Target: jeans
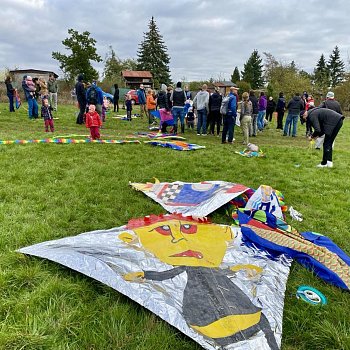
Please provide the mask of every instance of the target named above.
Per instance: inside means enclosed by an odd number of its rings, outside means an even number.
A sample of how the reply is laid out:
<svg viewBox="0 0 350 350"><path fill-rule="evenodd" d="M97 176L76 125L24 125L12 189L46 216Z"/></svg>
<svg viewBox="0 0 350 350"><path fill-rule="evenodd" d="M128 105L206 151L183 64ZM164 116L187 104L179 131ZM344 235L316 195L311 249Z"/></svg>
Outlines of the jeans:
<svg viewBox="0 0 350 350"><path fill-rule="evenodd" d="M9 108L10 112L14 112L15 111L14 108L14 95L12 94L7 94L7 95L9 99Z"/></svg>
<svg viewBox="0 0 350 350"><path fill-rule="evenodd" d="M264 126L264 118L266 111L267 110L263 110L258 112L257 121L257 126L259 131L263 130Z"/></svg>
<svg viewBox="0 0 350 350"><path fill-rule="evenodd" d="M181 127L185 126L184 125L184 120L185 116L183 112L183 107L173 107L172 109L172 113L174 120L174 131L176 134L178 125L178 119L180 119Z"/></svg>
<svg viewBox="0 0 350 350"><path fill-rule="evenodd" d="M223 125L222 138L222 142L225 143L226 141L226 136L228 132L228 142L232 142L233 140L234 133L235 121L236 117L232 116L224 115L223 118Z"/></svg>
<svg viewBox="0 0 350 350"><path fill-rule="evenodd" d="M197 134L206 134L207 132L206 126L207 118L207 111L205 107L204 109L198 110L197 111L198 122L197 125Z"/></svg>
<svg viewBox="0 0 350 350"><path fill-rule="evenodd" d="M321 164L326 165L328 160L329 161L332 162L332 145L339 131L343 124L343 120L341 119L334 128L331 135L325 135L323 147L323 158Z"/></svg>
<svg viewBox="0 0 350 350"><path fill-rule="evenodd" d="M30 98L29 96L28 101L28 115L30 119L37 118L38 116L38 106L37 102L35 98Z"/></svg>
<svg viewBox="0 0 350 350"><path fill-rule="evenodd" d="M288 135L290 136L290 134L292 126L293 124L292 135L294 137L295 137L297 132L297 124L299 117L299 115L297 114L288 114L287 117L284 128L284 134L285 136Z"/></svg>

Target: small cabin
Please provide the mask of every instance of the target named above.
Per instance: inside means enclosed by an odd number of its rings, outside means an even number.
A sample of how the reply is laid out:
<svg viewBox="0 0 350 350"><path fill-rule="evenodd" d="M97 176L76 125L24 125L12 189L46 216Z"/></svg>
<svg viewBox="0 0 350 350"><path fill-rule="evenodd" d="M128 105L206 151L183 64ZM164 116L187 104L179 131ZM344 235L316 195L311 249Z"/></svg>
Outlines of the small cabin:
<svg viewBox="0 0 350 350"><path fill-rule="evenodd" d="M122 79L125 88L134 89L138 89L141 83L142 84L143 84L145 88L153 88L153 77L151 72L149 71L139 71L125 70L121 72Z"/></svg>

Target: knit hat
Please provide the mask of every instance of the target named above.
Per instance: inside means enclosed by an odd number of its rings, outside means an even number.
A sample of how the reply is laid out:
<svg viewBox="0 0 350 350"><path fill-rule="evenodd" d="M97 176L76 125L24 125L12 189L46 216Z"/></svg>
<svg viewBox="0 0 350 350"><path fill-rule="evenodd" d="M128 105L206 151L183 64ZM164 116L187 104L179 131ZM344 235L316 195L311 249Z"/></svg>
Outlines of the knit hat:
<svg viewBox="0 0 350 350"><path fill-rule="evenodd" d="M161 91L167 91L167 86L165 84L161 84Z"/></svg>
<svg viewBox="0 0 350 350"><path fill-rule="evenodd" d="M26 80L32 80L32 77L28 75L26 78Z"/></svg>
<svg viewBox="0 0 350 350"><path fill-rule="evenodd" d="M330 91L329 91L326 96L326 98L333 99L334 99L334 92Z"/></svg>
<svg viewBox="0 0 350 350"><path fill-rule="evenodd" d="M177 88L181 88L181 84L182 86L181 82L177 82L176 86Z"/></svg>

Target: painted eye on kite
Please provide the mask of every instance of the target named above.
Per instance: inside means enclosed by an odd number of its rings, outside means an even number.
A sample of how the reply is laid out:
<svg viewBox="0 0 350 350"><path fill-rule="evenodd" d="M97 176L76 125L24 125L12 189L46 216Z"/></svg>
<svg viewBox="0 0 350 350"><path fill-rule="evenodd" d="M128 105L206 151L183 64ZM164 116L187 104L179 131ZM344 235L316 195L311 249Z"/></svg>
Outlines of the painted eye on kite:
<svg viewBox="0 0 350 350"><path fill-rule="evenodd" d="M181 227L181 232L187 234L195 234L197 231L197 225L186 224L182 224Z"/></svg>
<svg viewBox="0 0 350 350"><path fill-rule="evenodd" d="M156 228L155 227L155 231L156 231L161 234L166 236L171 235L171 230L169 225L162 225L164 226L160 226Z"/></svg>

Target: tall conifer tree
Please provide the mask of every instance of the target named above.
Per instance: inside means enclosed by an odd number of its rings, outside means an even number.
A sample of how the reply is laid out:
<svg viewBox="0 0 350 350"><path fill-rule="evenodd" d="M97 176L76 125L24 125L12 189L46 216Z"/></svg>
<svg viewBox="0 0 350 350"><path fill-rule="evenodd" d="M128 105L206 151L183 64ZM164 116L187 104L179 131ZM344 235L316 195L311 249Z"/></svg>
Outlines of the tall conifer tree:
<svg viewBox="0 0 350 350"><path fill-rule="evenodd" d="M345 66L343 61L341 60L340 55L339 49L336 45L327 63L327 67L329 72L330 82L331 87L334 87L340 84L344 79L345 70L344 68Z"/></svg>
<svg viewBox="0 0 350 350"><path fill-rule="evenodd" d="M259 55L257 50L254 50L253 52L247 61L244 65L244 71L240 72L242 73L242 80L247 82L250 83L252 89L254 89L258 88L262 86L264 82L263 77L263 66L261 57Z"/></svg>
<svg viewBox="0 0 350 350"><path fill-rule="evenodd" d="M139 46L139 49L137 54L138 70L148 70L153 74L154 82L156 86L162 83L168 84L171 82L170 75L169 65L170 59L167 53L167 48L164 43L162 35L160 34L154 18L152 17L148 26L149 30L144 36L143 40Z"/></svg>
<svg viewBox="0 0 350 350"><path fill-rule="evenodd" d="M329 73L325 59L324 55L322 54L314 70L314 78L316 86L317 86L323 90L327 89L329 85Z"/></svg>
<svg viewBox="0 0 350 350"><path fill-rule="evenodd" d="M240 73L237 66L234 69L233 74L231 76L231 81L236 84L240 81Z"/></svg>

